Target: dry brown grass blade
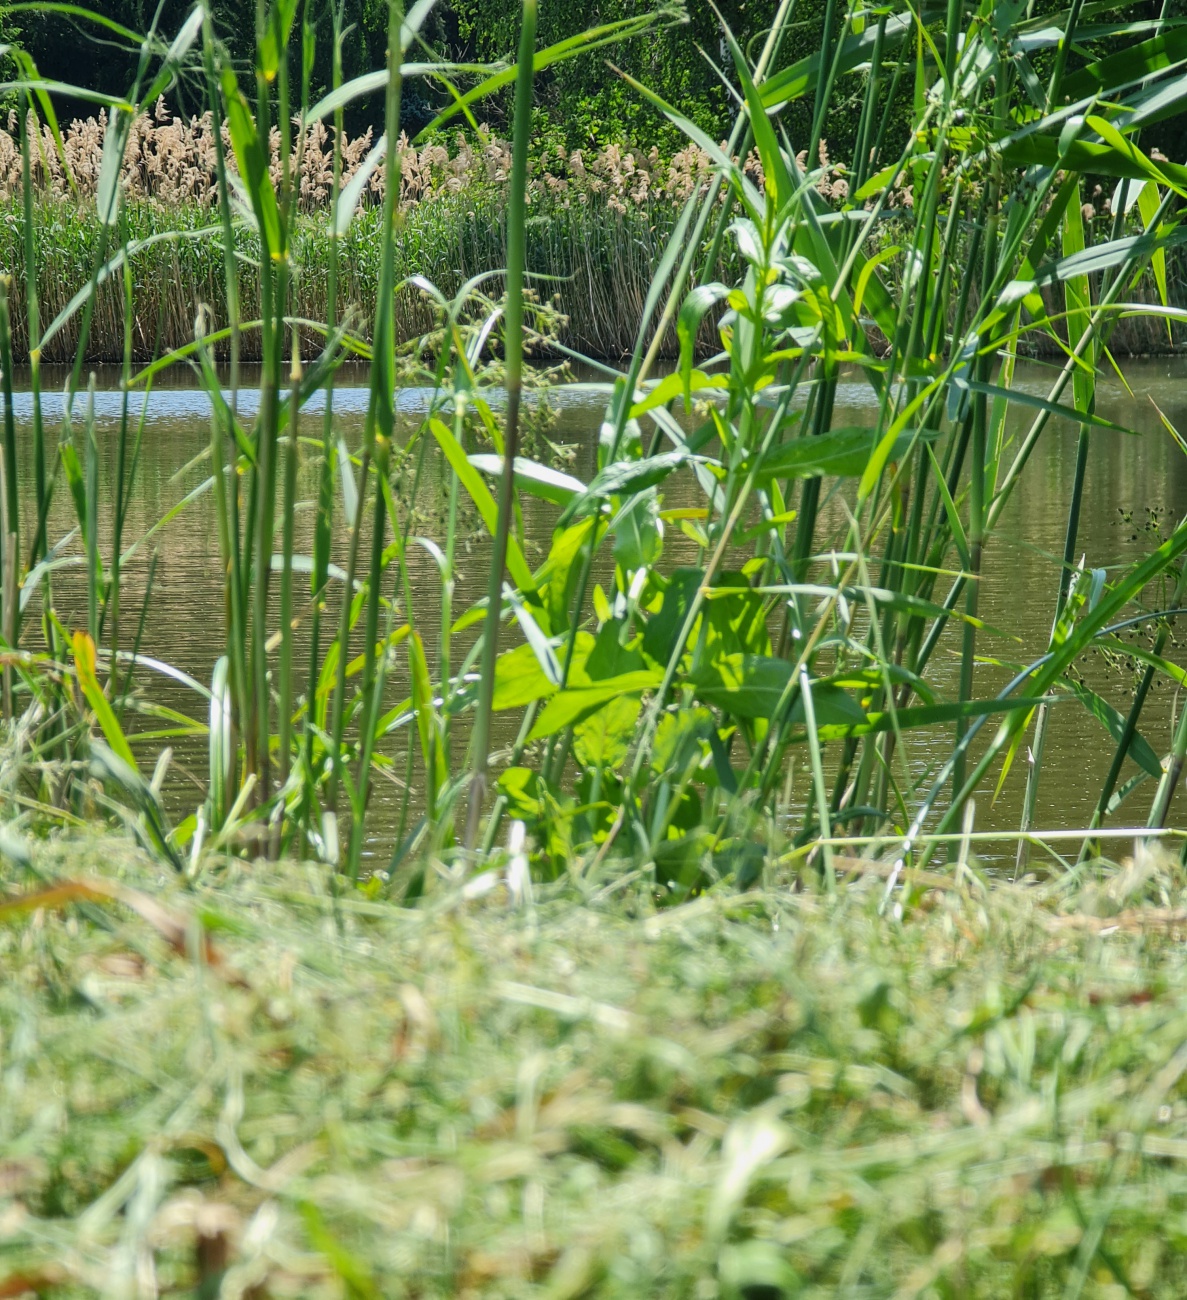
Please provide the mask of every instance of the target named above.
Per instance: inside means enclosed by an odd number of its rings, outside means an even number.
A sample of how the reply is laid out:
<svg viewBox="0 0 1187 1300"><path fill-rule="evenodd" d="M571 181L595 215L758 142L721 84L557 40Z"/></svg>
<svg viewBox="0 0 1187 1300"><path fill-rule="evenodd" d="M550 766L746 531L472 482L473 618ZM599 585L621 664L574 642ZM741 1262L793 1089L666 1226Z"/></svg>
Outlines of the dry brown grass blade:
<svg viewBox="0 0 1187 1300"><path fill-rule="evenodd" d="M152 927L180 957L190 956L190 924L185 918L177 916L146 894L118 883L93 878L60 880L42 890L0 901L0 921L43 909L58 909L79 902L119 903L135 913ZM201 930L202 956L206 964L216 969L222 969L222 960L208 934Z"/></svg>
<svg viewBox="0 0 1187 1300"><path fill-rule="evenodd" d="M33 1273L16 1273L0 1280L0 1300L10 1297L19 1297L31 1295L41 1295L63 1284L65 1276L59 1269L40 1269Z"/></svg>
<svg viewBox="0 0 1187 1300"><path fill-rule="evenodd" d="M1143 907L1126 910L1111 916L1097 916L1081 913L1047 916L1044 922L1051 931L1076 931L1097 934L1105 934L1122 931L1129 933L1187 927L1187 908L1169 908Z"/></svg>

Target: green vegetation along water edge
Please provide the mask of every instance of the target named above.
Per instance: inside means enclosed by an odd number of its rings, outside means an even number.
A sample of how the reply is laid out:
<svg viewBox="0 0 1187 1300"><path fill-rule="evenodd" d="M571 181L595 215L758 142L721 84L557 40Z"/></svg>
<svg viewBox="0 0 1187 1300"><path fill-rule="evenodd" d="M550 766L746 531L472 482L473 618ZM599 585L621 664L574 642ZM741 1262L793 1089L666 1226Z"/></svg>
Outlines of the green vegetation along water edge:
<svg viewBox="0 0 1187 1300"><path fill-rule="evenodd" d="M1096 403L1127 321L1172 331L1171 256L1184 241L1187 168L1157 152L1155 130L1187 109L1187 28L1171 16L953 1L923 8L829 3L811 54L785 40L805 16L786 0L745 46L721 23L718 55L736 112L724 146L639 78L623 84L709 160L660 231L622 365L603 367L596 461L579 476L543 457L531 423L536 337L557 327L531 276L535 90L549 70L660 29L672 12L645 12L560 37L537 30L537 0L522 0L515 63L457 66L430 46L432 1L389 2L384 65L344 75L345 10L332 6L329 81L314 83L320 10L299 0L259 4L250 68L220 37L206 0L139 37L106 15L68 14L136 51L126 87L60 87L14 44L13 275L0 281L0 707L4 712L3 1117L0 1291L128 1294L396 1293L790 1295L807 1288L869 1294L1176 1294L1181 1262L1150 1231L1177 1232L1182 1084L1180 791L1187 755L1174 624L1187 610L1187 518L1143 534L1122 564L1081 553L1086 474L1104 439L1144 444ZM426 81L448 93L414 144L467 124L496 93L512 104L499 237L505 265L443 288L401 251L404 92ZM194 242L184 210L137 240L140 209L121 180L145 115L182 85L212 114L208 247L218 251L224 318L199 303L184 343L136 338L137 255ZM1035 656L983 619L982 564L1053 420L1071 428L1062 546L1049 565L1050 638ZM191 614L220 626L218 654L188 674L147 634L155 567L133 601L124 570L202 496L215 504L220 600ZM200 483L132 537L151 385L176 366L200 382L211 418ZM1086 709L1111 759L1087 825L1038 825L1054 709ZM44 131L91 229L70 298L42 301ZM121 304L119 429L102 466L87 358L107 293ZM977 808L1010 781L1023 790L1012 883L979 873ZM53 97L85 93L108 114L91 190L72 182ZM177 740L201 750L200 790L179 817L161 798ZM356 222L371 222L372 316L352 300L344 249ZM382 96L382 133L349 171L344 113L365 96ZM337 371L355 356L369 361L362 430L336 418ZM299 249L321 223L325 293L303 316ZM301 192L315 124L331 125L325 206ZM842 103L858 104L843 186L822 147ZM32 389L19 427L13 394L14 319L26 333ZM1018 357L1041 342L1054 356L1042 393L1017 381ZM1138 676L1103 685L1089 669L1102 649L1139 663ZM69 340L65 392L42 402L43 361ZM863 384L869 422L849 424L837 387L851 373ZM553 524L542 556L527 549L523 514L539 504ZM398 303L413 288L427 323L404 341ZM379 783L399 792L395 826L376 828ZM402 379L428 394L410 421L396 407ZM69 620L55 597L76 577L86 599ZM477 556L485 596L459 598ZM258 391L245 395L241 363L259 357ZM410 573L423 554L435 581L415 590ZM890 129L908 87L909 131ZM656 364L674 335L677 367Z"/></svg>
<svg viewBox="0 0 1187 1300"><path fill-rule="evenodd" d="M686 201L712 179L711 156L694 142L662 154L615 144L588 150L542 147L535 141L527 172L531 214L524 260L536 296L556 309L550 333L561 346L595 358L629 356L648 289ZM130 123L119 183L127 201L122 214L132 285L133 357L141 362L190 342L196 308L208 310L214 330L228 322L218 205L218 163L210 111L185 119L170 112L163 99ZM397 337L406 344L432 329L435 314L416 278L428 279L450 298L477 277L500 274L507 263L507 210L510 144L483 125L473 134L446 130L418 149L401 135L399 216L395 239ZM339 141L340 184L358 206L353 219L327 218L334 178L335 145L323 120L311 124L295 151L300 167L291 254L293 314L312 322L327 319L332 241L337 248L336 297L364 340L376 311L384 172L374 165L372 131ZM55 131L25 119L35 202L37 293L45 318L57 318L92 271L103 234L91 213L103 167L106 114L103 110ZM0 136L0 266L14 273L24 262L22 150L14 110ZM97 287L87 342L87 361L119 363L124 350L123 288L111 281ZM904 274L901 243L913 220L913 188L905 174L889 192L874 240L891 282ZM1134 314L1115 323L1110 342L1118 355L1166 353L1181 345L1181 325ZM831 158L827 139L818 144L816 190L828 204L846 206L852 165ZM1083 203L1086 229L1105 234L1120 194L1095 183ZM249 300L259 293L252 274L261 250L250 228L235 231L242 294ZM75 355L79 321L72 317L41 349L42 362L69 362ZM10 301L14 357L28 360L28 320L18 273ZM1168 302L1187 301L1182 256L1172 248L1164 266ZM1019 340L1023 352L1057 356L1060 345L1045 334ZM1147 268L1130 296L1157 304L1160 284ZM718 248L717 280L739 273L736 251L728 244ZM708 356L720 345L709 323L697 331L697 355ZM243 359L259 360L259 336L248 332L240 344ZM279 137L270 144L269 173L275 183L281 173ZM670 360L680 347L672 326L662 338L662 355ZM761 158L751 149L743 170L761 183ZM957 233L956 256L970 251L968 230ZM865 325L876 347L886 345L872 318ZM234 175L234 155L224 127L226 161ZM1142 226L1131 210L1124 229L1135 234ZM229 347L212 342L211 353L225 359Z"/></svg>

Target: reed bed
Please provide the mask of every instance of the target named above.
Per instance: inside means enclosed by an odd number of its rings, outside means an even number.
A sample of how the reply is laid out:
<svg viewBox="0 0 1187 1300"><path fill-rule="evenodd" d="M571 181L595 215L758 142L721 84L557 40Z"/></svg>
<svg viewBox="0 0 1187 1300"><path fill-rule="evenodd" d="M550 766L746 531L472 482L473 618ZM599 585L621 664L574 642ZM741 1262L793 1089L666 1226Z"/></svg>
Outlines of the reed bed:
<svg viewBox="0 0 1187 1300"><path fill-rule="evenodd" d="M548 149L532 156L525 180L528 197L557 196L562 202L583 203L599 196L617 210L655 198L681 202L708 179L713 167L706 151L693 143L662 159L656 147L645 150L612 143L599 150ZM145 202L166 209L192 205L212 211L218 208L220 164L211 111L187 119L171 113L162 96L151 110L130 117L119 172L119 187L127 202ZM419 147L402 132L399 138L400 207L483 188L501 190L505 201L511 168L511 143L481 123L473 132L444 133ZM94 200L98 193L109 123L106 109L56 130L27 116L25 130L32 188L45 201ZM369 207L383 201L385 172L366 165L376 143L371 128L357 138L338 133L318 119L301 130L299 118L292 124L299 134L291 146L301 168L292 178L299 208L312 212L326 209L332 197L336 154L343 187L360 177L359 203ZM24 186L22 139L17 111L9 111L6 130L0 127L0 201L22 198ZM273 186L284 179L280 128L274 125L269 132L267 170ZM219 136L227 173L238 176L229 127L222 125ZM833 189L844 184L839 173L825 184ZM756 154L746 161L752 171L761 167ZM826 143L822 161L829 166Z"/></svg>
<svg viewBox="0 0 1187 1300"><path fill-rule="evenodd" d="M663 201L619 208L596 196L587 203L568 205L544 197L532 208L528 262L543 300L556 299L566 319L559 334L566 346L596 357L620 357L634 345L634 323L679 209ZM139 364L192 341L197 309L208 309L212 330L225 330L227 319L223 253L208 212L195 206L166 210L155 205L133 204L126 211L128 240L139 243L183 231L186 236L148 244L132 255L132 357ZM397 281L426 274L450 297L472 278L500 271L506 264L506 204L498 194L481 191L412 204L403 210L395 240ZM44 315L51 320L68 305L93 263L98 233L90 213L71 204L46 205L38 210L38 294ZM361 211L339 244L338 297L365 342L369 337L378 287L380 209ZM293 312L308 321L325 321L329 297L329 257L323 225L312 220L297 223L293 244ZM124 346L124 287L109 281L97 291L86 351L87 362L120 363ZM401 342L414 341L435 327L435 311L417 288L408 287L396 296L396 325ZM18 267L23 257L22 212L13 206L0 215L0 267ZM242 295L258 295L258 240L243 231L235 238ZM45 363L73 361L81 325L76 317L41 352ZM18 283L11 298L14 355L27 362L28 334L24 297ZM245 333L239 355L243 361L260 361L259 337ZM211 345L212 355L227 361L230 345L224 337ZM672 329L664 351L673 356L678 346Z"/></svg>
<svg viewBox="0 0 1187 1300"><path fill-rule="evenodd" d="M612 145L598 151L549 151L532 159L526 183L532 212L527 270L558 293L569 317L564 343L598 357L630 352L636 320L681 202L705 184L711 170L708 155L694 144L662 160L658 153ZM217 222L219 157L210 112L186 119L170 113L163 100L129 120L118 180L125 203L122 239L138 248L129 258L133 274L133 357L140 362L190 342L197 308L208 308L216 330L227 325L227 296ZM505 268L510 144L485 127L417 147L400 135L397 283L423 275L452 297L467 280ZM329 256L326 222L338 156L339 190L359 178L359 216L338 244L341 301L364 337L375 314L384 170L367 164L375 145L370 129L360 137L337 136L319 119L291 146L301 171L292 178L296 210L311 219L296 221L292 248L294 312L315 322L327 319ZM59 130L27 116L25 131L38 240L38 289L43 312L55 317L90 274L102 234L87 208L96 201L109 123L106 110ZM13 271L23 264L23 166L20 130L15 109L0 139L0 253L0 267ZM88 337L87 361L120 362L124 348L123 288L112 283L98 289ZM432 327L433 315L416 292L401 293L396 324L401 340L415 339ZM244 295L257 297L258 240L239 229L236 242ZM28 357L27 324L20 287L10 299L15 356ZM77 321L42 350L44 362L71 361L76 353ZM269 132L268 178L275 187L283 179L279 127ZM228 175L238 175L228 127L219 135ZM258 340L245 336L242 359L260 361ZM228 348L213 345L213 353L225 360Z"/></svg>
<svg viewBox="0 0 1187 1300"><path fill-rule="evenodd" d="M647 293L684 201L707 182L712 167L706 150L693 143L669 157L616 144L597 151L549 152L530 159L527 187L531 211L525 263L544 297L554 297L564 318L557 335L564 346L597 358L629 356ZM163 99L132 122L120 177L133 280L133 358L141 363L192 340L195 312L204 307L217 330L228 324L223 256L211 212L217 205L217 163L210 112L185 119L170 113ZM397 283L422 275L452 298L470 279L499 271L507 265L506 220L511 145L483 126L472 140L465 134L417 148L401 135L399 225L396 236ZM38 232L37 286L43 311L51 318L65 308L94 265L100 232L85 206L95 200L108 123L103 113L65 126L57 142L48 124L30 136L31 175ZM328 318L329 246L325 217L331 195L335 141L323 121L308 126L300 150L297 208L308 220L296 222L293 251L293 313L313 322ZM339 292L364 339L375 313L383 173L377 168L364 178L360 213L339 242ZM15 110L0 134L0 267L14 272L23 262L22 164ZM124 348L123 291L113 283L97 289L86 360L119 363ZM1157 355L1180 345L1182 326L1135 316L1117 323L1111 344L1118 355ZM880 244L897 248L913 217L914 189L904 178L889 190ZM432 329L434 313L417 291L404 291L397 299L397 333L404 343ZM818 145L817 192L829 203L845 203L850 167L831 159L826 139ZM371 133L338 141L342 186L359 175L374 144ZM244 295L257 297L258 240L242 229L235 240ZM27 322L18 278L10 303L14 355L28 360ZM61 331L41 353L47 363L73 361L78 331L76 321ZM1109 197L1099 184L1085 206L1085 221L1103 231L1112 216ZM1171 302L1187 302L1187 266L1173 253L1167 271ZM1157 304L1159 287L1148 271L1134 290L1135 300ZM272 128L268 172L273 185L280 182L279 130ZM675 358L680 344L672 326L661 340L660 356ZM1031 355L1054 355L1059 349L1042 337L1022 346ZM241 344L241 359L259 362L258 340L248 335ZM722 280L737 271L726 248L713 275ZM752 149L743 170L761 184L762 161ZM698 334L699 353L711 355L716 337L708 326ZM221 137L231 173L235 164L225 125ZM886 262L890 275L902 275L901 258ZM229 345L215 343L211 352L226 361Z"/></svg>
<svg viewBox="0 0 1187 1300"><path fill-rule="evenodd" d="M622 205L601 194L572 205L543 194L532 205L526 263L543 299L554 302L560 315L556 339L566 347L596 359L629 356L646 296L680 209L664 199ZM203 307L219 331L227 325L223 255L205 210L192 206L168 210L138 202L127 207L128 240L143 244L158 235L186 232L187 238L147 244L133 254L132 359L146 363L161 352L184 348L193 335L195 313ZM398 279L424 274L451 297L475 277L499 272L506 264L506 204L503 195L481 191L410 204L403 212L396 238ZM37 279L41 308L51 319L66 308L95 260L97 230L87 211L72 204L46 204L35 214L39 232ZM378 209L363 210L339 243L338 293L365 341L376 306ZM325 321L329 297L329 259L323 226L313 221L298 227L294 244L294 314L311 321ZM97 290L86 352L88 363L120 363L124 345L124 300L122 287L107 282ZM1111 343L1116 355L1161 355L1181 349L1184 326L1136 314L1118 323ZM396 319L400 342L411 343L435 327L435 309L411 286L397 294ZM23 254L23 218L18 206L0 210L0 267L20 267ZM28 325L19 282L10 297L14 358L28 363ZM41 352L46 364L73 361L80 327L71 320ZM247 231L236 240L243 294L259 292L253 269L259 245ZM1180 255L1167 258L1170 302L1187 302L1187 264ZM1136 302L1158 305L1158 284L1147 272L1131 294ZM662 337L657 355L670 361L679 354L679 340L672 324ZM1020 346L1022 355L1056 356L1059 348L1048 338ZM708 324L698 331L697 356L711 356L717 339ZM260 361L258 339L247 334L239 351L244 362ZM212 355L226 362L230 345L224 339L211 344ZM875 326L870 325L872 346L886 343ZM723 258L717 274L728 275L728 258ZM895 230L887 227L886 244L895 240Z"/></svg>

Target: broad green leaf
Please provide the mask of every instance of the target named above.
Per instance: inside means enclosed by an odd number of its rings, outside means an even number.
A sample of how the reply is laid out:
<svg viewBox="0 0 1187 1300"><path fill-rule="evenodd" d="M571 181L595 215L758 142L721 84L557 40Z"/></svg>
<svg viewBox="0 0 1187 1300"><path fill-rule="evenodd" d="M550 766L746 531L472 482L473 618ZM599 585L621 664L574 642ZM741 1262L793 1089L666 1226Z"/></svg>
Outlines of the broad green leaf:
<svg viewBox="0 0 1187 1300"><path fill-rule="evenodd" d="M607 702L620 696L635 695L657 688L663 680L663 671L656 669L630 672L588 686L568 687L558 692L549 700L530 733L529 740L544 738L588 716Z"/></svg>
<svg viewBox="0 0 1187 1300"><path fill-rule="evenodd" d="M523 644L501 654L496 662L493 707L497 711L521 708L534 701L555 693L556 686L542 668L530 644Z"/></svg>
<svg viewBox="0 0 1187 1300"><path fill-rule="evenodd" d="M506 768L500 775L498 781L499 792L507 799L509 816L532 823L541 816L542 806L537 773L532 769L520 766Z"/></svg>
<svg viewBox="0 0 1187 1300"><path fill-rule="evenodd" d="M1163 180L1163 174L1159 166L1138 147L1134 140L1123 134L1107 119L1091 113L1086 119L1086 124L1101 136L1103 142L1112 148L1119 157L1124 157L1148 176L1156 181Z"/></svg>
<svg viewBox="0 0 1187 1300"><path fill-rule="evenodd" d="M889 339L895 332L894 302L878 274L878 267L903 251L898 245L890 245L868 259L858 253L854 266L857 276L853 299L853 312L860 319L861 309L868 302L870 312L878 326Z"/></svg>
<svg viewBox="0 0 1187 1300"><path fill-rule="evenodd" d="M642 650L654 661L666 665L670 659L680 632L704 575L703 569L681 567L672 571L664 593L660 609L649 618L643 635Z"/></svg>
<svg viewBox="0 0 1187 1300"><path fill-rule="evenodd" d="M494 698L493 707L496 712L521 708L534 701L545 698L555 693L557 688L544 669L530 644L522 644L500 655L496 663ZM595 637L587 631L578 631L570 677L580 679L583 667L594 645Z"/></svg>
<svg viewBox="0 0 1187 1300"><path fill-rule="evenodd" d="M584 673L590 683L618 676L624 673L643 669L645 665L640 650L632 646L623 646L622 638L628 631L628 625L623 619L609 619L599 630L584 666ZM574 684L584 684L574 678Z"/></svg>
<svg viewBox="0 0 1187 1300"><path fill-rule="evenodd" d="M575 497L585 493L587 489L584 483L572 476L522 457L516 457L514 465L514 481L517 488L554 504L566 505ZM469 462L483 473L493 478L500 478L503 471L504 457L490 454L471 454Z"/></svg>
<svg viewBox="0 0 1187 1300"><path fill-rule="evenodd" d="M1142 126L1160 122L1167 118L1181 114L1187 101L1187 76L1181 71L1168 80L1152 84L1143 83L1138 91L1126 97L1123 107L1116 120L1124 125L1127 131L1133 131Z"/></svg>
<svg viewBox="0 0 1187 1300"><path fill-rule="evenodd" d="M230 677L230 664L227 655L222 655L216 662L212 677L209 711L208 750L210 812L212 829L221 829L229 804L228 795L234 767L234 726Z"/></svg>
<svg viewBox="0 0 1187 1300"><path fill-rule="evenodd" d="M708 622L705 652L710 662L727 653L742 653L760 656L770 654L771 646L766 621L768 597L750 587L748 580L743 573L726 571L719 574L713 585L706 593L705 611Z"/></svg>
<svg viewBox="0 0 1187 1300"><path fill-rule="evenodd" d="M574 730L574 752L579 763L586 767L618 768L625 759L636 730L641 704L639 696L617 696L576 726Z"/></svg>
<svg viewBox="0 0 1187 1300"><path fill-rule="evenodd" d="M787 660L775 657L734 653L722 656L690 678L699 699L737 717L751 719L772 718L792 679L793 665ZM867 715L855 699L842 689L828 683L812 683L813 703L818 726L864 723ZM794 721L803 721L803 702L797 698L789 716Z"/></svg>
<svg viewBox="0 0 1187 1300"><path fill-rule="evenodd" d="M650 767L658 774L682 774L692 761L701 759L706 745L711 744L716 731L716 724L712 713L707 707L682 707L664 714L657 727L650 757Z"/></svg>
<svg viewBox="0 0 1187 1300"><path fill-rule="evenodd" d="M556 531L547 558L533 576L547 613L548 629L555 636L568 626L575 588L583 566L577 559L596 525L594 517L590 516L576 524Z"/></svg>
<svg viewBox="0 0 1187 1300"><path fill-rule="evenodd" d="M615 560L627 573L646 568L656 563L662 549L662 526L657 517L657 506L655 494L653 490L636 496L619 512L613 524L615 540L613 551Z"/></svg>
<svg viewBox="0 0 1187 1300"><path fill-rule="evenodd" d="M629 418L634 419L659 407L666 406L670 401L686 392L683 373L674 373L665 377L646 391L646 396L630 409ZM690 392L728 389L729 379L723 374L709 375L698 369L692 369L689 374Z"/></svg>
<svg viewBox="0 0 1187 1300"><path fill-rule="evenodd" d="M710 310L729 296L730 288L719 282L695 286L682 303L677 320L677 336L680 350L679 375L686 406L690 404L693 385L694 372L693 361L695 356L697 335L704 317Z"/></svg>

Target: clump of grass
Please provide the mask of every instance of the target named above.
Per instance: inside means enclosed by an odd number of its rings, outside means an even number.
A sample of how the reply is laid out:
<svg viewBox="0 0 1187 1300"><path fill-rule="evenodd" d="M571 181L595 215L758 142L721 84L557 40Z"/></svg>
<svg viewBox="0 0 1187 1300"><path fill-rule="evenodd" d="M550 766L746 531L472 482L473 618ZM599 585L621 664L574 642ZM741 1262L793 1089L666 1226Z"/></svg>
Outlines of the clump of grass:
<svg viewBox="0 0 1187 1300"><path fill-rule="evenodd" d="M670 1296L1112 1294L1111 1287L1150 1297L1183 1293L1187 1189L1179 1169L1187 1141L1187 977L1181 960L1187 881L1177 864L1153 858L1085 870L1046 890L912 877L900 915L880 915L883 873L842 858L836 898L789 893L776 878L748 897L720 893L656 914L646 891L598 897L605 879L511 906L501 885L480 900L447 886L419 911L334 892L321 871L285 862L261 869L222 859L189 886L171 881L128 844L85 836L37 847L31 876L0 910L0 999L5 1101L0 1126L0 1286L51 1295L135 1294Z"/></svg>

